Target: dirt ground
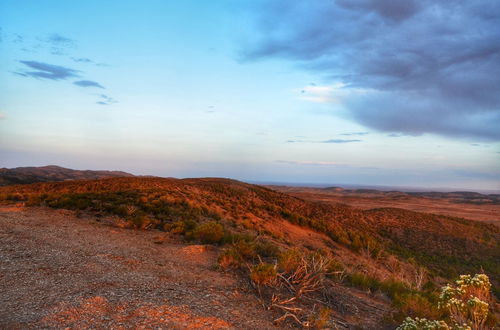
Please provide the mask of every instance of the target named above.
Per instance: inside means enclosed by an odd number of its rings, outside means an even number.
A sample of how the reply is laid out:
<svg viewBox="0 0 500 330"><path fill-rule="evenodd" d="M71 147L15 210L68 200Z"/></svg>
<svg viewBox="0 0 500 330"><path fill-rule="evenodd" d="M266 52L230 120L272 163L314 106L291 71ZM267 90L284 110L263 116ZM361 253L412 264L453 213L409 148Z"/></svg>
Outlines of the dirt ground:
<svg viewBox="0 0 500 330"><path fill-rule="evenodd" d="M38 208L0 207L0 328L19 329L47 327L58 328L70 327L75 328L89 327L98 328L237 328L259 329L274 328L271 314L264 312L256 298L241 291L235 277L214 270L217 254L214 248L192 245L182 245L162 232L127 230L104 225L91 218L76 218L71 212Z"/></svg>

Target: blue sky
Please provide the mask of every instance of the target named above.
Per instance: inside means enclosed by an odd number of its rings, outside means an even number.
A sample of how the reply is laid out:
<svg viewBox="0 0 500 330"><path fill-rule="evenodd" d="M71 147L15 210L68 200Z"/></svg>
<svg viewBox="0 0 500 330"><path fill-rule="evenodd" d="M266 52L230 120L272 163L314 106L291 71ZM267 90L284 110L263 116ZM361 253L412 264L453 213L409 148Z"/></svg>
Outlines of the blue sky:
<svg viewBox="0 0 500 330"><path fill-rule="evenodd" d="M56 165L80 169L118 169L134 173L179 177L219 176L251 181L266 181L380 185L500 190L500 66L499 25L500 7L492 1L410 1L402 3L385 0L317 1L0 1L0 167Z"/></svg>

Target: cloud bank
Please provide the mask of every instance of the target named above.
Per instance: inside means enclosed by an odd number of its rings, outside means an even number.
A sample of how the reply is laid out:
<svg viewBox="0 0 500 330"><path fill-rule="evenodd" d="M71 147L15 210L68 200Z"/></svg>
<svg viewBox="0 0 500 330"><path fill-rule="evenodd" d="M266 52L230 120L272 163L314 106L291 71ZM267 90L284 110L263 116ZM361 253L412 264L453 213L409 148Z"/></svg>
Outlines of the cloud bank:
<svg viewBox="0 0 500 330"><path fill-rule="evenodd" d="M250 43L241 54L246 61L268 58L282 58L294 61L307 70L317 72L326 81L337 87L330 96L328 89L315 89L323 93L313 101L328 102L339 99L335 93L340 93L342 106L347 109L352 119L365 126L381 131L411 135L433 133L451 137L470 138L500 141L500 94L498 90L500 82L500 2L485 0L458 1L454 0L408 0L404 1L384 0L324 0L291 2L283 0L271 2L265 1L256 6L259 16L260 39Z"/></svg>

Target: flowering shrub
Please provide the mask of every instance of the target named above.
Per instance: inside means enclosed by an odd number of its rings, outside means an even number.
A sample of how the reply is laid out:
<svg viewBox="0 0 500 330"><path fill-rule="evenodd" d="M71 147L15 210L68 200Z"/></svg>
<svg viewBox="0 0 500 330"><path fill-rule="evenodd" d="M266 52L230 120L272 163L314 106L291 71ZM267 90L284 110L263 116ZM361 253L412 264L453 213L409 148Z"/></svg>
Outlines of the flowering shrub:
<svg viewBox="0 0 500 330"><path fill-rule="evenodd" d="M428 320L424 318L418 318L413 319L409 317L396 329L399 330L450 330L450 327L443 321L436 321Z"/></svg>
<svg viewBox="0 0 500 330"><path fill-rule="evenodd" d="M473 277L470 275L461 275L459 279L455 282L455 286L447 285L443 287L440 297L439 307L448 311L452 319L455 324L468 324L474 329L480 329L486 320L488 315L489 307L488 303L489 299L491 284L487 275L483 274L477 274Z"/></svg>
<svg viewBox="0 0 500 330"><path fill-rule="evenodd" d="M454 326L451 327L443 321L432 321L424 319L414 318L416 319L408 318L396 329L401 330L440 330L444 329L463 330L474 330L483 329L483 326L488 316L490 292L491 284L487 275L483 274L476 274L475 276L467 275L461 275L453 286L449 284L442 288L441 294L439 298L439 308L448 311Z"/></svg>

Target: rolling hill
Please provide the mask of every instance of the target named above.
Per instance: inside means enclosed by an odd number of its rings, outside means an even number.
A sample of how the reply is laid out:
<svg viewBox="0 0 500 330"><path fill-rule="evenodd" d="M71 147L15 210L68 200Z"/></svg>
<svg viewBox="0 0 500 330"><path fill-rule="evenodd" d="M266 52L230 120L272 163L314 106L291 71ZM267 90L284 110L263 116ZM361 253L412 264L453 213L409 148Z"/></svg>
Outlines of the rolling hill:
<svg viewBox="0 0 500 330"><path fill-rule="evenodd" d="M133 175L125 172L117 171L104 171L82 170L75 170L52 165L39 167L19 167L10 169L6 168L0 168L0 186L19 184L27 184L39 182L64 181L71 180L94 179L98 179L114 177L132 177Z"/></svg>
<svg viewBox="0 0 500 330"><path fill-rule="evenodd" d="M256 295L268 310L282 311L285 324L304 323L312 316L304 312L317 310L318 303L330 310L337 319L351 326L361 326L368 320L348 318L345 305L338 301L340 290L370 292L363 300L367 301L378 295L391 306L390 313L386 310L376 317L374 328L392 327L407 315L432 318L438 316L431 307L436 303L439 287L460 274L486 272L497 289L500 272L500 229L495 226L465 219L392 208L357 209L348 205L306 200L264 187L227 179L206 178L188 179L123 177L106 179L40 183L0 187L0 202L72 210L79 214L90 215L99 219L109 219L117 227L165 232L177 235L182 241L214 244L220 252L219 267L244 278L257 272L266 272L264 265L281 265L284 260L305 260L304 269L315 269L321 265L321 272L314 273L320 284L300 299L295 298L288 304L283 303L289 291L298 292L293 283L288 287L267 284L256 287ZM260 282L252 276L252 283Z"/></svg>

